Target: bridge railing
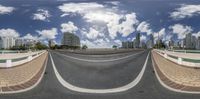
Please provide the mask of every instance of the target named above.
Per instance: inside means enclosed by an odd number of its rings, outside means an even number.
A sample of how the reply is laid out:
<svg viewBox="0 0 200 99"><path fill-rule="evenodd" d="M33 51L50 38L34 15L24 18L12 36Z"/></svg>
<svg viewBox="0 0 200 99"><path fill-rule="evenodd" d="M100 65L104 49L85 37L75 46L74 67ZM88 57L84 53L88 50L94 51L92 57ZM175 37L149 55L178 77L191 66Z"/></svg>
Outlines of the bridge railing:
<svg viewBox="0 0 200 99"><path fill-rule="evenodd" d="M14 54L17 56L15 57L8 58L7 56L6 59L1 58L0 61L0 68L5 68L17 66L31 61L36 58L45 53L47 51L42 50L44 51L30 52L27 54L26 52L26 55L23 55L19 54L20 55L22 56L18 56L18 54L18 53ZM6 56L6 54L2 54L5 55Z"/></svg>
<svg viewBox="0 0 200 99"><path fill-rule="evenodd" d="M154 49L154 51L155 51L162 56L167 59L171 61L180 65L182 65L190 67L198 67L199 69L200 65L200 55L199 53L199 58L197 55L189 53L172 52L165 50Z"/></svg>

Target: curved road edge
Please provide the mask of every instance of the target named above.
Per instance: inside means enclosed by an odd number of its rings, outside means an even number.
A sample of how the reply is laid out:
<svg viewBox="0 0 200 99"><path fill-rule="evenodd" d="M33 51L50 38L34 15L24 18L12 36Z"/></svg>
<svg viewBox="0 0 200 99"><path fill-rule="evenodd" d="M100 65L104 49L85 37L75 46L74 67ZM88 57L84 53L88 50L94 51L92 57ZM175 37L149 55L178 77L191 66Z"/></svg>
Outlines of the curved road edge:
<svg viewBox="0 0 200 99"><path fill-rule="evenodd" d="M173 88L169 86L163 82L158 74L157 70L155 66L154 60L152 54L151 56L153 68L155 72L156 77L161 85L165 88L171 91L180 93L193 94L200 94L200 92L198 91L186 91L178 89Z"/></svg>
<svg viewBox="0 0 200 99"><path fill-rule="evenodd" d="M0 92L0 94L15 94L24 92L29 91L35 88L36 86L37 88L37 86L41 81L43 77L47 66L48 58L48 53L47 51L47 56L45 62L46 63L42 65L44 65L43 70L40 77L39 78L36 82L37 83L35 83L31 86L27 88L15 91L14 91ZM36 73L36 75L37 75L37 74Z"/></svg>
<svg viewBox="0 0 200 99"><path fill-rule="evenodd" d="M103 93L101 94L106 93L114 93L126 91L132 88L137 85L140 81L144 74L144 72L146 68L149 56L150 51L147 56L144 64L142 69L138 75L133 81L126 85L120 87L108 89L91 89L79 87L73 85L64 80L61 76L57 70L52 57L51 54L52 53L48 53L50 54L50 57L54 71L55 74L58 80L62 85L68 89L69 89L76 92L85 93Z"/></svg>

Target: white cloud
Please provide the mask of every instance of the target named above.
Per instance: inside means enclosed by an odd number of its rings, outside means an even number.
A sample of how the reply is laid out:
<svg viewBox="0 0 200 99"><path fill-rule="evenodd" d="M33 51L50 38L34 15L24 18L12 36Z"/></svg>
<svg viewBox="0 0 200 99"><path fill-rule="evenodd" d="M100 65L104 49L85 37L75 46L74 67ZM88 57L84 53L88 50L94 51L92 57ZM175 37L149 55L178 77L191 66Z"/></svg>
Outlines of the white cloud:
<svg viewBox="0 0 200 99"><path fill-rule="evenodd" d="M98 37L99 33L100 32L94 29L95 28L90 28L89 33L86 34L87 38L92 39L96 39Z"/></svg>
<svg viewBox="0 0 200 99"><path fill-rule="evenodd" d="M152 34L152 30L150 28L150 24L144 21L142 22L138 25L138 26L136 30L140 32L146 32L147 34L148 35Z"/></svg>
<svg viewBox="0 0 200 99"><path fill-rule="evenodd" d="M196 33L191 34L197 38L200 37L200 31Z"/></svg>
<svg viewBox="0 0 200 99"><path fill-rule="evenodd" d="M57 31L57 29L55 28L51 28L53 29L45 30L40 30L42 31L37 30L36 32L38 32L40 36L41 41L42 40L49 39L55 39L57 34L58 34Z"/></svg>
<svg viewBox="0 0 200 99"><path fill-rule="evenodd" d="M134 13L123 14L119 12L123 12L115 8L109 8L104 5L96 3L67 3L58 7L63 13L64 11L64 15L77 14L81 15L83 19L85 19L86 22L92 23L101 22L105 23L105 25L108 29L109 34L108 34L113 40L117 35L117 33L120 33L124 37L128 36L129 34L135 31L134 25L138 24L138 20L136 18L136 14ZM62 14L61 16L63 16ZM121 21L123 22L120 22Z"/></svg>
<svg viewBox="0 0 200 99"><path fill-rule="evenodd" d="M175 9L177 10L175 11L171 13L170 12L170 17L172 17L172 18L177 20L178 19L182 19L188 17L189 18L196 15L200 15L200 5L184 5L186 4L183 5L179 8Z"/></svg>
<svg viewBox="0 0 200 99"><path fill-rule="evenodd" d="M8 14L14 11L15 8L13 7L8 7L1 5L0 6L0 14Z"/></svg>
<svg viewBox="0 0 200 99"><path fill-rule="evenodd" d="M113 45L111 44L113 43L107 42L101 38L102 39L97 39L93 41L87 40L89 39L84 40L81 40L81 44L86 45L90 48L109 48Z"/></svg>
<svg viewBox="0 0 200 99"><path fill-rule="evenodd" d="M74 25L74 23L70 21L67 23L65 23L61 24L61 28L62 26L61 31L64 32L68 32L73 33L77 31L78 29L78 27Z"/></svg>
<svg viewBox="0 0 200 99"><path fill-rule="evenodd" d="M165 32L165 28L162 28L161 30L155 33L154 34L154 39L155 41L158 40L158 35L159 37L159 39L163 39L166 34Z"/></svg>
<svg viewBox="0 0 200 99"><path fill-rule="evenodd" d="M176 34L177 34L178 38L178 39L182 39L185 38L185 35L193 31L191 27L189 26L185 26L181 24L176 24L174 25L169 27L169 29L172 29L172 32Z"/></svg>
<svg viewBox="0 0 200 99"><path fill-rule="evenodd" d="M109 1L105 3L111 4L116 6L120 4L120 2L118 1Z"/></svg>
<svg viewBox="0 0 200 99"><path fill-rule="evenodd" d="M38 9L36 13L33 14L33 20L38 20L45 21L49 21L48 18L52 15L50 15L48 10L40 9Z"/></svg>
<svg viewBox="0 0 200 99"><path fill-rule="evenodd" d="M26 39L38 40L38 37L36 36L34 36L29 33L27 34L21 38Z"/></svg>
<svg viewBox="0 0 200 99"><path fill-rule="evenodd" d="M147 37L145 35L141 35L140 39L142 40L140 41L146 41Z"/></svg>
<svg viewBox="0 0 200 99"><path fill-rule="evenodd" d="M11 37L19 37L19 34L16 30L8 28L6 29L0 29L0 36Z"/></svg>

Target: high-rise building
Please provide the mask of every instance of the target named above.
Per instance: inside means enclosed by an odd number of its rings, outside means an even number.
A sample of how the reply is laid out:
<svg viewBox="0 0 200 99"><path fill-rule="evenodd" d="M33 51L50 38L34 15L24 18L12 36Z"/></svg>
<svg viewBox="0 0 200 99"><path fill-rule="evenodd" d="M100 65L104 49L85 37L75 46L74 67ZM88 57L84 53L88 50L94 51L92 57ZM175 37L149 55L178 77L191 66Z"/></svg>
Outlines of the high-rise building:
<svg viewBox="0 0 200 99"><path fill-rule="evenodd" d="M49 40L48 44L50 48L51 47L54 47L55 45L55 41L53 40Z"/></svg>
<svg viewBox="0 0 200 99"><path fill-rule="evenodd" d="M24 43L24 39L19 38L15 40L15 46L22 46L26 43Z"/></svg>
<svg viewBox="0 0 200 99"><path fill-rule="evenodd" d="M200 36L199 36L196 41L196 49L200 50Z"/></svg>
<svg viewBox="0 0 200 99"><path fill-rule="evenodd" d="M11 37L0 37L0 48L9 49L13 47L14 45L15 47L15 38Z"/></svg>
<svg viewBox="0 0 200 99"><path fill-rule="evenodd" d="M191 33L187 33L189 34L186 34L185 42L186 44L186 48L190 49L191 47L192 49L192 45L191 40L192 36Z"/></svg>
<svg viewBox="0 0 200 99"><path fill-rule="evenodd" d="M140 46L140 33L137 33L136 36L136 48L139 48Z"/></svg>
<svg viewBox="0 0 200 99"><path fill-rule="evenodd" d="M122 48L134 48L134 42L128 41L124 42L122 42Z"/></svg>
<svg viewBox="0 0 200 99"><path fill-rule="evenodd" d="M72 33L67 32L63 34L63 37L61 43L62 41L62 45L72 46L76 46L79 47L80 45L80 41L79 37Z"/></svg>
<svg viewBox="0 0 200 99"><path fill-rule="evenodd" d="M153 48L154 44L154 39L153 34L150 34L151 47Z"/></svg>
<svg viewBox="0 0 200 99"><path fill-rule="evenodd" d="M192 49L196 49L196 40L197 40L195 36L192 36L191 41L191 47Z"/></svg>

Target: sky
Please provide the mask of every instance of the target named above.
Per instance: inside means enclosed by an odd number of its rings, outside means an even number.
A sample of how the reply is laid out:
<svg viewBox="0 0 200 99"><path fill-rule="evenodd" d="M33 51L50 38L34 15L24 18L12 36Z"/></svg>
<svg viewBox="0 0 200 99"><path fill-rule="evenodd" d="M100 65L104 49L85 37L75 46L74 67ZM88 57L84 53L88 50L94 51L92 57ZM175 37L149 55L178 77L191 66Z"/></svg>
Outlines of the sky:
<svg viewBox="0 0 200 99"><path fill-rule="evenodd" d="M171 39L178 41L183 39L188 32L197 37L200 36L200 0L123 0L119 1L111 0L56 0L0 0L0 36L10 36L19 38L32 39L38 40L46 44L49 39L53 39L57 44L61 43L62 36L64 32L68 32L76 34L80 39L82 44L86 44L90 48L105 48L110 47L113 45L121 46L121 41L134 41L136 33L141 33L141 40L144 42L148 40L150 34L154 34L155 40L158 39L158 33L160 38L167 42Z"/></svg>

